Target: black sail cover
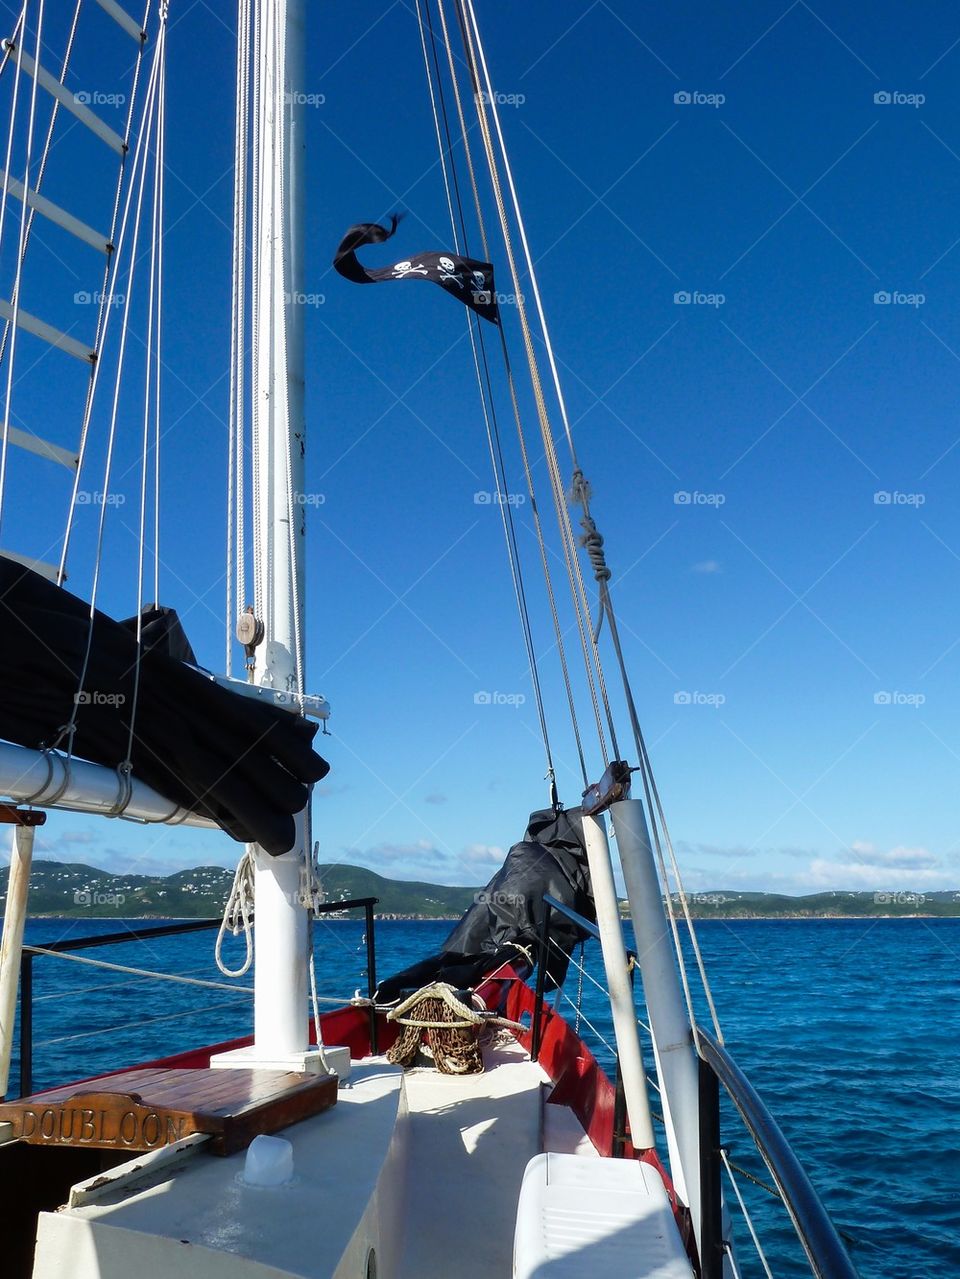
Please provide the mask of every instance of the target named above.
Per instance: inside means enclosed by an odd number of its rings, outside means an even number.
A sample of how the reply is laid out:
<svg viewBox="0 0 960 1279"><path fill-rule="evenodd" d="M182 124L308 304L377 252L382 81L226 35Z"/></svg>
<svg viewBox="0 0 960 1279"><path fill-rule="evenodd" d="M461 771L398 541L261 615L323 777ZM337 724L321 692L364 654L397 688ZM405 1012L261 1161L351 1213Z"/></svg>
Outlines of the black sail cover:
<svg viewBox="0 0 960 1279"><path fill-rule="evenodd" d="M440 951L380 983L377 998L386 1003L394 1000L402 993L435 981L447 982L459 989L472 987L503 963L529 968L515 942L534 954L544 913L545 893L595 923L596 916L583 837L581 809L555 811L550 809L532 812L524 839L509 850L506 860L444 942ZM553 943L547 968L548 988L562 984L573 947L588 936L576 923L554 910L549 934Z"/></svg>
<svg viewBox="0 0 960 1279"><path fill-rule="evenodd" d="M365 245L383 243L395 233L400 215L392 215L390 228L374 223L357 224L349 228L335 253L333 264L339 274L350 281L363 284L400 280L423 280L437 284L480 316L494 323L499 322L492 264L450 253L425 252L383 268L367 268L357 259L356 250Z"/></svg>
<svg viewBox="0 0 960 1279"><path fill-rule="evenodd" d="M174 610L155 607L144 609L138 687L134 688L138 663L137 618L118 623L99 611L94 613L91 654L82 689L79 683L91 624L89 604L21 565L0 557L0 738L37 750L57 744L77 705L73 755L109 767L119 767L127 757L131 713L136 709L131 757L134 776L183 808L211 818L239 842L257 842L274 856L290 850L295 840L294 815L307 805L310 785L325 776L330 767L311 747L317 728L298 715L224 689L193 665L193 653Z"/></svg>

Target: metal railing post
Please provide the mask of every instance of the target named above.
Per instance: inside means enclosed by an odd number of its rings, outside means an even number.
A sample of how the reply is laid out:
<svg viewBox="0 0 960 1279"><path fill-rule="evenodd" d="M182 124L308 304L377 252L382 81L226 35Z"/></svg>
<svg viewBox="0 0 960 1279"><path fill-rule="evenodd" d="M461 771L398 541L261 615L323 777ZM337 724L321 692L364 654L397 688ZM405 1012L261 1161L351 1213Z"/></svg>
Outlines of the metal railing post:
<svg viewBox="0 0 960 1279"><path fill-rule="evenodd" d="M699 1070L700 1178L702 1226L700 1231L701 1279L723 1279L724 1261L720 1143L720 1082L709 1064L698 1058Z"/></svg>
<svg viewBox="0 0 960 1279"><path fill-rule="evenodd" d="M32 1088L33 1031L33 998L32 994L33 954L25 950L21 955L20 974L20 1030L19 1053L20 1097L30 1096Z"/></svg>
<svg viewBox="0 0 960 1279"><path fill-rule="evenodd" d="M611 1153L613 1158L623 1158L625 1149L626 1137L626 1101L619 1056L617 1056L616 1061L615 1088Z"/></svg>
<svg viewBox="0 0 960 1279"><path fill-rule="evenodd" d="M207 918L156 926L47 942L38 950L61 953L112 945L147 941L163 937L220 928L220 918ZM28 1096L32 1088L33 1035L32 978L34 960L38 948L24 945L20 967L20 1096ZM339 914L347 910L364 908L366 919L366 947L368 991L372 999L377 984L374 922L373 911L379 898L358 898L317 904L314 908L315 915ZM378 1033L374 1012L371 1008L371 1050L376 1053Z"/></svg>
<svg viewBox="0 0 960 1279"><path fill-rule="evenodd" d="M375 997L377 986L376 964L375 929L373 902L368 902L365 906L365 930L367 965L367 982L368 996L372 1001ZM371 1005L370 1010L370 1039L371 1055L377 1055L379 1051L379 1036L376 1009Z"/></svg>
<svg viewBox="0 0 960 1279"><path fill-rule="evenodd" d="M552 907L549 901L544 899L544 912L539 932L538 943L539 947L535 993L535 1001L531 1043L531 1060L538 1061L542 1037L542 1020L550 926Z"/></svg>

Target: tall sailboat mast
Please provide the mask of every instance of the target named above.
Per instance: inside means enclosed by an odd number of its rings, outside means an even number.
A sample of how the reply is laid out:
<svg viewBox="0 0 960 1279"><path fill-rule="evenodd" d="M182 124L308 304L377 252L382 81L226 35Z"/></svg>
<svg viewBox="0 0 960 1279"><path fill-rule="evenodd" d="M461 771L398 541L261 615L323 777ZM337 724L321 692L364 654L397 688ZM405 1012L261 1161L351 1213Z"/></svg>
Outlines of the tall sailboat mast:
<svg viewBox="0 0 960 1279"><path fill-rule="evenodd" d="M257 649L254 682L296 699L303 694L305 510L302 499L304 467L304 337L301 305L304 265L304 0L255 0L255 155L253 191L253 329L251 381L254 420L253 449L254 560L265 639ZM292 1069L311 1069L317 1057L309 1054L307 1000L308 917L303 894L311 837L309 805L298 817L295 847L279 858L255 847L255 953L254 1044L236 1065L280 1063Z"/></svg>
<svg viewBox="0 0 960 1279"><path fill-rule="evenodd" d="M255 126L260 141L254 193L258 214L255 343L252 353L254 410L258 418L255 464L259 474L254 488L257 572L263 588L265 640L258 650L254 681L295 696L304 692L299 682L303 677L305 508L302 502L304 459L304 337L299 296L303 295L304 147L303 131L305 0L257 0L259 30L259 91ZM255 1055L269 1059L301 1055L308 1049L306 970L308 917L302 901L302 872L310 846L310 806L297 818L297 842L291 851L278 859L256 850L256 896Z"/></svg>

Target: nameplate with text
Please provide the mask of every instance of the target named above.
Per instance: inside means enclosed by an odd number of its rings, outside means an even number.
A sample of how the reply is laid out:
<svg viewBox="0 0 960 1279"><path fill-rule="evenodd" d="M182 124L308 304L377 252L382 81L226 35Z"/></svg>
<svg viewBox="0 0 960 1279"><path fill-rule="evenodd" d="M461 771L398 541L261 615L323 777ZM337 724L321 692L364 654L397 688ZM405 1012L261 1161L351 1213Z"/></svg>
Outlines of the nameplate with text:
<svg viewBox="0 0 960 1279"><path fill-rule="evenodd" d="M148 1151L172 1144L198 1131L195 1115L162 1107L143 1104L139 1096L110 1093L88 1093L43 1105L41 1099L14 1109L6 1116L12 1124L14 1139L33 1144L83 1146L104 1149L125 1149L133 1151Z"/></svg>

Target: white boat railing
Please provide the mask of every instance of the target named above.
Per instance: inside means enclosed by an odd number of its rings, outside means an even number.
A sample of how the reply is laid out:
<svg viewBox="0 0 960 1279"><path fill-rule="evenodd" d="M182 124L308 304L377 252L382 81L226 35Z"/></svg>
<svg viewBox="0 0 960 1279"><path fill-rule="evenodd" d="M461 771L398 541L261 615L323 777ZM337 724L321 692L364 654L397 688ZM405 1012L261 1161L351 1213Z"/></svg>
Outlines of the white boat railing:
<svg viewBox="0 0 960 1279"><path fill-rule="evenodd" d="M142 1045L145 1030L155 1024L215 1012L233 1004L228 998L212 1005L179 1009L150 1017L138 1012L134 1021L123 1026L106 1026L60 1034L51 1039L35 1039L35 1005L47 998L55 998L60 1006L68 1006L60 990L50 995L36 995L34 989L35 963L58 959L95 968L108 975L122 975L123 981L111 980L108 985L85 988L85 992L101 990L108 991L151 982L172 982L250 999L253 987L200 977L191 972L149 970L77 954L95 949L137 943L150 947L161 938L219 929L220 918L203 918L77 937L70 936L40 945L24 944L20 952L19 977L19 1020L16 1041L20 1097L32 1094L34 1079L34 1050L61 1046L64 1052L70 1044L117 1032L135 1024ZM319 996L317 1002L341 1008L350 1004L367 1009L371 1053L378 1050L378 1023L373 1001L377 983L374 910L379 901L375 896L317 903L310 908L315 916L339 916L346 911L364 911L364 955L367 999ZM56 1079L57 1083L69 1082L67 1077ZM207 965L198 972L208 972L211 965Z"/></svg>

